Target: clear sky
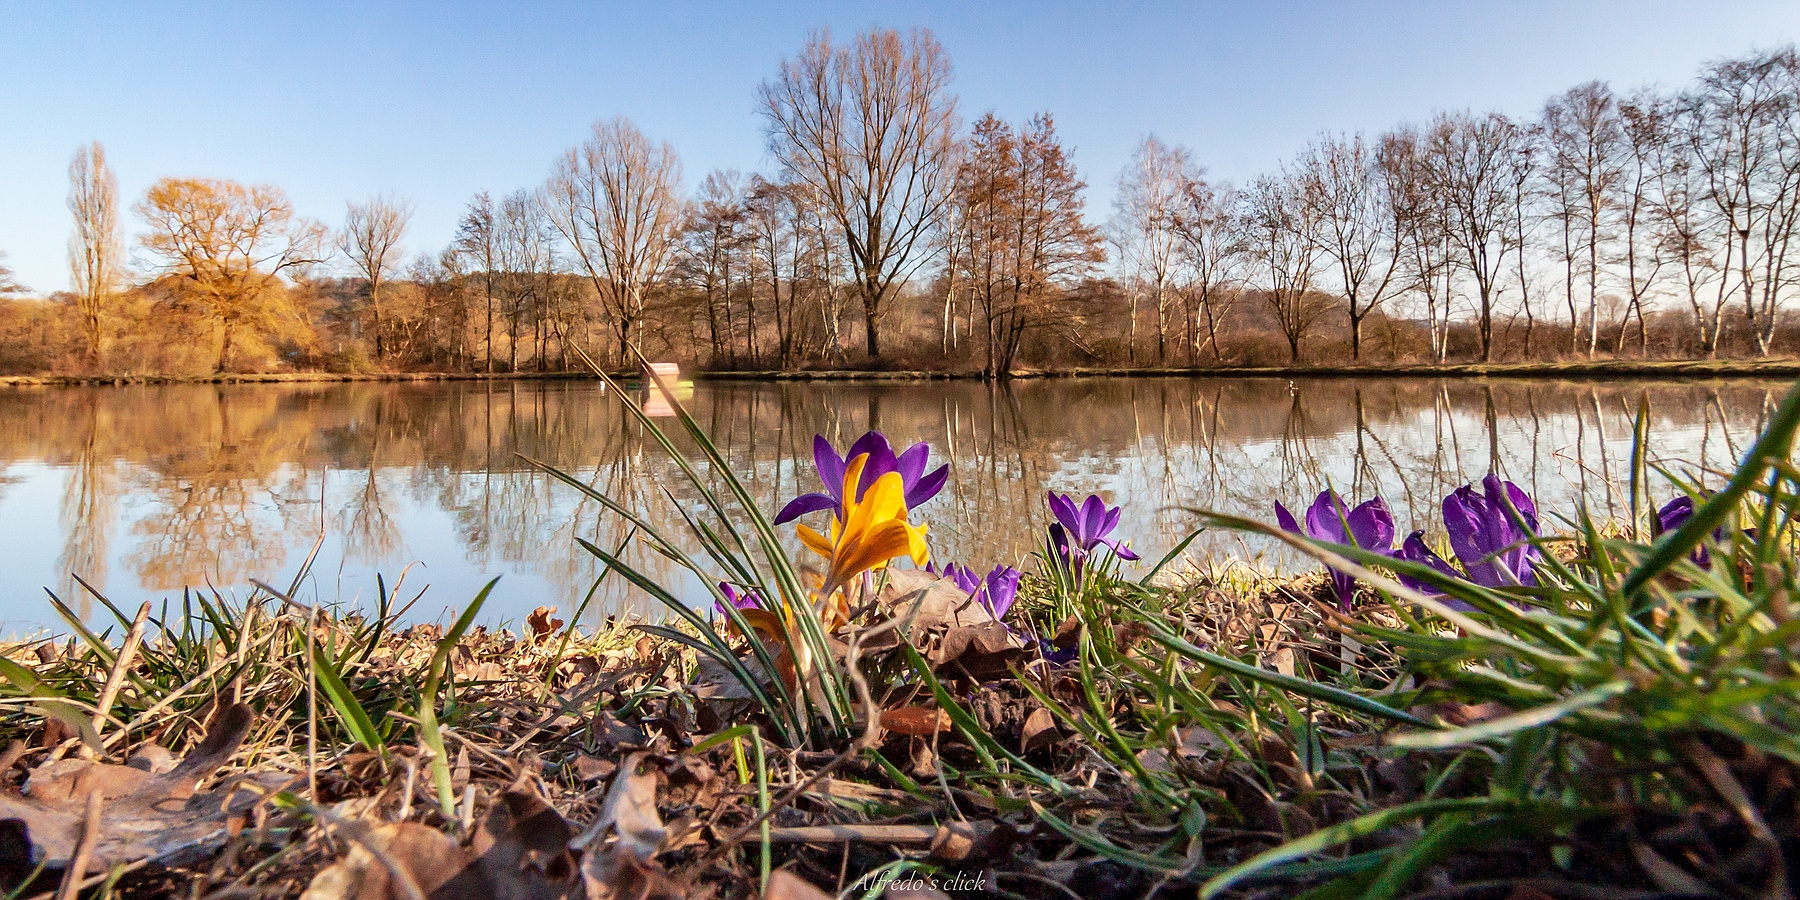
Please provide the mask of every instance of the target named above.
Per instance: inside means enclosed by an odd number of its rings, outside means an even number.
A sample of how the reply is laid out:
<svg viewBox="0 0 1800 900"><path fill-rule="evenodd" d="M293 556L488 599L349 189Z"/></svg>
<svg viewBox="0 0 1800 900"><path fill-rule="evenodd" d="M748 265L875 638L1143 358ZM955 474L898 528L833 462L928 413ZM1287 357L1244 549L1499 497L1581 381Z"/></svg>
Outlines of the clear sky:
<svg viewBox="0 0 1800 900"><path fill-rule="evenodd" d="M1377 130L1453 107L1531 115L1548 95L1594 77L1625 86L1686 83L1703 60L1800 40L1800 1L1668 2L1223 2L1154 3L788 2L693 4L666 0L626 3L82 3L0 1L0 246L23 282L42 292L66 287L66 167L73 150L90 139L104 141L128 203L164 174L273 182L287 190L303 214L339 224L345 200L393 190L418 206L409 249L434 251L447 243L462 204L477 189L502 193L541 182L557 154L581 140L594 120L622 114L680 151L690 187L714 167L755 170L768 166L753 89L819 25L844 35L870 25L932 27L953 59L965 120L991 109L1011 120L1050 110L1088 182L1091 214L1106 216L1116 173L1144 133L1189 146L1217 177L1244 179L1294 153L1319 131Z"/></svg>

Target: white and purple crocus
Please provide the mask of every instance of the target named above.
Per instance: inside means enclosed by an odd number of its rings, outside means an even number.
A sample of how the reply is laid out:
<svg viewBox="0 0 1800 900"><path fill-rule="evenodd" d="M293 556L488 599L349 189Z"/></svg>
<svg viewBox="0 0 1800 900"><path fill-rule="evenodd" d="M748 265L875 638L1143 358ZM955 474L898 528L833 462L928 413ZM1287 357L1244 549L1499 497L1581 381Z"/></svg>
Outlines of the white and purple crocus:
<svg viewBox="0 0 1800 900"><path fill-rule="evenodd" d="M1051 543L1058 557L1068 564L1070 570L1078 576L1099 547L1106 546L1118 559L1133 561L1141 558L1119 539L1110 536L1120 522L1122 507L1108 507L1098 495L1090 495L1078 506L1069 495L1049 492L1048 503L1055 520L1050 526Z"/></svg>
<svg viewBox="0 0 1800 900"><path fill-rule="evenodd" d="M896 455L885 435L878 431L869 431L856 440L841 458L823 435L815 435L814 458L817 471L827 491L804 494L787 503L774 519L774 524L781 525L815 511L832 510L839 520L843 519L843 483L848 461L866 453L867 458L858 483L856 500L884 474L898 472L902 479L906 509L915 509L943 490L949 474L948 463L927 473L929 450L926 443L919 442Z"/></svg>
<svg viewBox="0 0 1800 900"><path fill-rule="evenodd" d="M1305 513L1304 527L1279 500L1275 504L1278 523L1284 530L1314 539L1386 554L1392 552L1395 527L1393 516L1383 500L1377 497L1350 509L1333 490L1320 492ZM1333 591L1341 609L1350 610L1355 588L1354 578L1349 574L1330 568Z"/></svg>
<svg viewBox="0 0 1800 900"><path fill-rule="evenodd" d="M1466 580L1486 587L1531 586L1537 583L1534 565L1542 558L1539 549L1532 541L1538 534L1537 510L1531 498L1513 483L1490 474L1483 479L1480 493L1471 485L1462 486L1442 501L1442 512L1450 547L1463 570L1459 571L1425 544L1421 530L1412 532L1395 556L1401 559L1428 565L1449 577ZM1400 580L1417 590L1438 594L1437 588L1404 574Z"/></svg>

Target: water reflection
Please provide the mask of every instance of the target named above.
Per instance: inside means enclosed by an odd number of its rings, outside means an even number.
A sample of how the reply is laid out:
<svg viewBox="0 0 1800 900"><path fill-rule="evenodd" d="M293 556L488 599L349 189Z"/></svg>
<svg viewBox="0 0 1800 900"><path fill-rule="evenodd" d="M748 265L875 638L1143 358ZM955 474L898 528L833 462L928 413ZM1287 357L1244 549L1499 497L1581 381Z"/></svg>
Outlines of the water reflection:
<svg viewBox="0 0 1800 900"><path fill-rule="evenodd" d="M92 602L71 580L76 572L119 602L178 595L185 586L242 589L252 577L286 583L321 534L325 536L305 597L356 602L373 595L376 571L393 578L414 561L408 584L433 586L419 609L427 616L465 601L492 575L506 575L495 595L495 618L516 618L542 602L573 609L598 572L574 537L614 547L628 536L617 516L523 462L521 455L551 463L672 528L699 499L618 403L591 383L453 383L160 386L15 390L0 393L0 533L7 543L0 614L14 631L50 620L43 587L86 607ZM1034 548L1045 519L1043 491L1099 492L1127 507L1122 529L1152 558L1187 531L1186 506L1267 516L1274 499L1300 503L1328 482L1357 497L1382 492L1405 530L1434 522L1436 501L1451 489L1495 469L1528 488L1546 511L1570 511L1581 497L1609 516L1629 503L1617 488L1629 459L1632 418L1641 400L1652 406L1651 459L1688 471L1729 467L1785 386L1775 382L1290 381L1278 379L1032 380L1008 386L961 382L914 384L701 383L687 401L767 510L798 491L814 489L809 441L818 432L842 444L872 426L900 441L926 440L953 464L951 485L925 510L939 559L1016 563ZM1269 548L1210 533L1194 545L1191 555L1257 554ZM596 609L634 599L621 581L603 586ZM673 577L665 560L633 549L634 559L661 576Z"/></svg>

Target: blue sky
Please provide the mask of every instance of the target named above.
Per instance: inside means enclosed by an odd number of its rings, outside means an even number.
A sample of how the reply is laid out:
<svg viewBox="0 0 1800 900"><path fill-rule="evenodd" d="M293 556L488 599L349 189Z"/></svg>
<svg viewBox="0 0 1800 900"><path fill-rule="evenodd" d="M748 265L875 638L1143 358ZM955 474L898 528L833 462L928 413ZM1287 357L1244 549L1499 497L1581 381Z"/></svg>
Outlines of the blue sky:
<svg viewBox="0 0 1800 900"><path fill-rule="evenodd" d="M30 3L0 1L0 248L25 284L46 292L66 286L66 165L76 146L104 141L128 201L164 174L272 182L288 190L302 213L337 225L346 200L394 190L418 206L409 248L434 251L447 242L462 204L478 189L502 193L542 181L558 153L582 139L592 121L622 113L681 152L689 186L714 167L767 167L753 89L819 25L844 35L869 25L931 27L952 55L965 120L991 109L1012 120L1050 110L1089 183L1090 211L1105 217L1116 173L1144 133L1189 146L1217 177L1244 179L1292 154L1320 131L1378 130L1449 108L1493 109L1529 116L1549 94L1594 77L1627 86L1685 83L1703 60L1800 40L1800 2L1726 2L1210 3L760 3L498 4Z"/></svg>

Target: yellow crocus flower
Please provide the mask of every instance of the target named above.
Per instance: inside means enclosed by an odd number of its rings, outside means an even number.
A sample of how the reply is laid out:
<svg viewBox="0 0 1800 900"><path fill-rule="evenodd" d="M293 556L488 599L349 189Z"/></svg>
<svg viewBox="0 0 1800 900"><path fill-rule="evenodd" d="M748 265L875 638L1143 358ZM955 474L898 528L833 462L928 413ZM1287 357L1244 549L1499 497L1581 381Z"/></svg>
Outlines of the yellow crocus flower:
<svg viewBox="0 0 1800 900"><path fill-rule="evenodd" d="M910 556L917 565L925 565L930 560L925 527L908 523L902 476L896 472L885 473L857 498L857 487L868 456L864 453L850 461L845 470L843 498L845 517L841 522L834 517L829 538L804 525L796 526L801 542L830 561L820 595L828 597L863 573L876 569L901 556Z"/></svg>

